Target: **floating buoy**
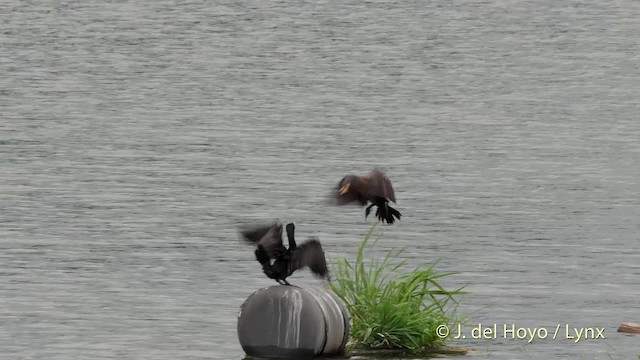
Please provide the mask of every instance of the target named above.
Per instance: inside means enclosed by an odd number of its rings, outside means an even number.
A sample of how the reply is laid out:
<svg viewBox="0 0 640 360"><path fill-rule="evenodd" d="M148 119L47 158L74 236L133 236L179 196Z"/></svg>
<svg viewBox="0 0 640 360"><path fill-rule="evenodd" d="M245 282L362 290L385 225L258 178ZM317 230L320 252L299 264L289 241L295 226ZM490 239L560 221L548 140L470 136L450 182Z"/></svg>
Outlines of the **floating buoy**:
<svg viewBox="0 0 640 360"><path fill-rule="evenodd" d="M293 358L317 356L329 356L342 354L349 337L350 316L345 303L330 290L322 287L304 287L277 285L258 290L248 297L241 307L237 328L240 344L247 355L259 357L284 357Z"/></svg>
<svg viewBox="0 0 640 360"><path fill-rule="evenodd" d="M635 333L640 334L640 324L631 322L624 322L618 327L618 332L631 333Z"/></svg>

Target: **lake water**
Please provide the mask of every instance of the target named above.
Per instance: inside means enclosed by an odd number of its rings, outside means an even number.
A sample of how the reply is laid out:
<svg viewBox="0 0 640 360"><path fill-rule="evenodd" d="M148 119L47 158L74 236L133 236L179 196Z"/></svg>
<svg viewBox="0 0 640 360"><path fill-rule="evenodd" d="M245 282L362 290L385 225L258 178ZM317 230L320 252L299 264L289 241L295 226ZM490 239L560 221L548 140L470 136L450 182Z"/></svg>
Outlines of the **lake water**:
<svg viewBox="0 0 640 360"><path fill-rule="evenodd" d="M264 277L251 249L239 241L236 225L275 218L296 223L299 239L318 235L329 257L354 257L359 240L372 224L357 207L329 207L326 194L348 173L364 174L376 165L385 169L393 182L403 219L396 225L380 227L385 232L372 257L394 247L409 246L406 257L412 266L440 261L437 270L459 272L443 281L447 287L467 286L458 311L475 324L549 329L549 338L532 341L513 339L458 339L450 344L476 350L467 356L488 359L637 358L640 354L640 338L615 332L621 321L640 321L640 164L640 1L373 1L101 2L26 2L9 0L2 3L0 130L0 357L11 359L243 359L235 328L239 306L253 291L276 283ZM604 339L576 340L550 337L557 326L605 328ZM289 278L292 283L321 285L306 269Z"/></svg>

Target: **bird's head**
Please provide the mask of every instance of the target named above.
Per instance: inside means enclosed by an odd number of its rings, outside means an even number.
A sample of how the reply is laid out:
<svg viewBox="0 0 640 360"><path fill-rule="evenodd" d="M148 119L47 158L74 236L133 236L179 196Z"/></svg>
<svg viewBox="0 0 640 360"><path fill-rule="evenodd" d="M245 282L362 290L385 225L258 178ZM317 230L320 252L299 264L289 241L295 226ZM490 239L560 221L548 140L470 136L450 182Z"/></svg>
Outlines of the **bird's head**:
<svg viewBox="0 0 640 360"><path fill-rule="evenodd" d="M352 189L352 184L355 179L355 176L349 175L350 176L346 176L340 181L338 189L338 196L342 196L349 193Z"/></svg>
<svg viewBox="0 0 640 360"><path fill-rule="evenodd" d="M286 225L286 231L289 233L294 231L295 229L295 225L292 223L290 223Z"/></svg>

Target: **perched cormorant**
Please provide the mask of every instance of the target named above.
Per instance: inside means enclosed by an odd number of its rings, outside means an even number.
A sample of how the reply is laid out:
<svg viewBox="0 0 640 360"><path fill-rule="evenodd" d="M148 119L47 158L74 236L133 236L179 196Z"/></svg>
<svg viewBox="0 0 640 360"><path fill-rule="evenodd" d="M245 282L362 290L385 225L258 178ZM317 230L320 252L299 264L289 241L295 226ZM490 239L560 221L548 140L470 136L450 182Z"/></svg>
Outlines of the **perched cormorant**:
<svg viewBox="0 0 640 360"><path fill-rule="evenodd" d="M317 239L310 239L298 246L295 241L294 236L295 227L293 223L286 224L286 230L289 244L289 248L285 248L282 242L282 224L277 223L267 226L262 226L249 230L240 231L246 241L252 244L257 244L257 248L255 251L256 258L260 263L266 276L282 284L290 285L285 279L297 270L302 268L308 266L314 275L321 278L328 278L328 271L323 250L320 243Z"/></svg>
<svg viewBox="0 0 640 360"><path fill-rule="evenodd" d="M368 202L372 203L365 209L365 219L367 218L373 206L377 206L376 217L382 222L393 224L395 220L394 217L400 220L401 214L397 210L389 206L389 201L396 202L394 190L389 179L387 177L384 172L376 168L367 175L363 176L347 175L337 185L335 195L338 201L338 205L343 205L358 202L364 207Z"/></svg>

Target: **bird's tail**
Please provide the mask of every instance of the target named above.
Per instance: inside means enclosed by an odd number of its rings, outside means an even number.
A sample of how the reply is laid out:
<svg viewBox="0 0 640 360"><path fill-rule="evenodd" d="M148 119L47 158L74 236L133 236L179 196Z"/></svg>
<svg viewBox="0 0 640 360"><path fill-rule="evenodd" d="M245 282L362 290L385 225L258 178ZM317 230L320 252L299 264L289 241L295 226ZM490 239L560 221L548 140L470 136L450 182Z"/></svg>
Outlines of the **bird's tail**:
<svg viewBox="0 0 640 360"><path fill-rule="evenodd" d="M393 224L395 221L394 217L400 220L401 216L402 216L400 212L388 205L388 202L387 202L378 206L376 213L377 218L382 222L386 222L389 224Z"/></svg>

